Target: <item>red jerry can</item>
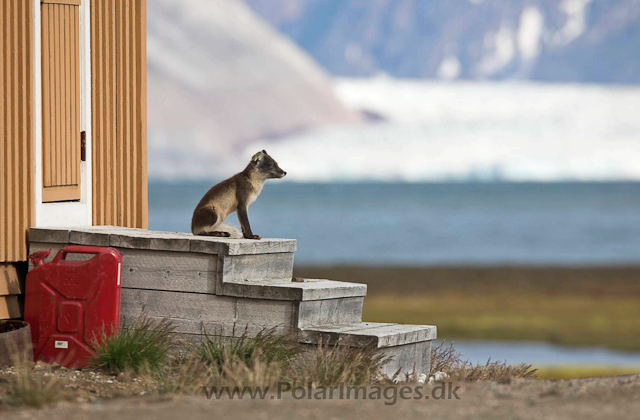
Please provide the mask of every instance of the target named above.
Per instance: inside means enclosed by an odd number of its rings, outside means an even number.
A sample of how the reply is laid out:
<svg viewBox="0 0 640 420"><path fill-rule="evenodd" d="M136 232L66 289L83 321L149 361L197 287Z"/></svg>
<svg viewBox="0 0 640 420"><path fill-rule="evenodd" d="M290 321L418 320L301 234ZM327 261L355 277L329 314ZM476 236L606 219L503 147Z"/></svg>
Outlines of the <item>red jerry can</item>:
<svg viewBox="0 0 640 420"><path fill-rule="evenodd" d="M121 276L122 256L116 249L85 246L69 246L60 250L51 263L43 264L42 260L47 255L32 255L32 260L36 266L27 274L25 305L25 321L31 325L34 359L51 363L56 362L66 367L81 368L87 365L89 357L96 352L93 348L94 340L99 340L102 330L109 334L119 331L121 289L120 282ZM96 254L86 261L69 261L65 258L70 254Z"/></svg>

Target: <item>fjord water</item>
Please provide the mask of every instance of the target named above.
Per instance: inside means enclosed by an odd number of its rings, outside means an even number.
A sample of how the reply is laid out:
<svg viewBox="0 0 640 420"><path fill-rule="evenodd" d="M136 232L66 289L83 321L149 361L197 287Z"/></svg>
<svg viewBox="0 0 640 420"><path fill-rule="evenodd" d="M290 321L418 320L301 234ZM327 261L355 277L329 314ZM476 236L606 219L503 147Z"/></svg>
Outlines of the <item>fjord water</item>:
<svg viewBox="0 0 640 420"><path fill-rule="evenodd" d="M296 264L323 265L346 263L362 265L430 265L439 264L492 265L515 264L546 265L603 265L640 263L640 183L331 183L321 184L268 181L259 198L249 209L253 231L264 237L297 238ZM192 209L214 181L208 182L151 182L149 188L149 224L151 229L189 232ZM228 220L237 226L237 219L232 215Z"/></svg>
<svg viewBox="0 0 640 420"><path fill-rule="evenodd" d="M607 265L640 263L640 183L497 183L401 184L379 183L344 184L305 184L269 180L258 200L250 207L250 218L254 232L266 237L297 238L298 248L295 259L297 265L331 265L345 263L364 265L429 265L442 264L485 265L526 264L542 266L559 265ZM575 365L640 366L640 354L609 350L598 347L563 347L548 343L462 340L454 340L457 349L473 363L485 363L488 358L515 363L525 362L539 366ZM208 182L151 182L149 186L149 224L151 229L189 232L193 208L214 181ZM238 225L234 214L228 220Z"/></svg>

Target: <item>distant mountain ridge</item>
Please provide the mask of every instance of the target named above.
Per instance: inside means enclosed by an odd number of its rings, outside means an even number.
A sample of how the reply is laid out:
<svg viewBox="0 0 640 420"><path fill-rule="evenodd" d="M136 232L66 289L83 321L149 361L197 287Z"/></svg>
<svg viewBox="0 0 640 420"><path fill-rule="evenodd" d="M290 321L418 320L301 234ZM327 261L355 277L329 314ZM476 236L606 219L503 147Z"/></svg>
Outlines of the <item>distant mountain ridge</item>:
<svg viewBox="0 0 640 420"><path fill-rule="evenodd" d="M456 79L524 79L548 81L635 84L640 83L640 0L396 0L244 0L258 13L307 51L332 74L342 76L368 76L383 73L398 77Z"/></svg>
<svg viewBox="0 0 640 420"><path fill-rule="evenodd" d="M148 2L148 96L150 177L207 177L231 173L247 162L250 156L240 156L240 152L251 141L282 135L320 124L356 121L357 115L343 106L334 95L330 79L322 68L302 50L259 17L242 0L153 0Z"/></svg>

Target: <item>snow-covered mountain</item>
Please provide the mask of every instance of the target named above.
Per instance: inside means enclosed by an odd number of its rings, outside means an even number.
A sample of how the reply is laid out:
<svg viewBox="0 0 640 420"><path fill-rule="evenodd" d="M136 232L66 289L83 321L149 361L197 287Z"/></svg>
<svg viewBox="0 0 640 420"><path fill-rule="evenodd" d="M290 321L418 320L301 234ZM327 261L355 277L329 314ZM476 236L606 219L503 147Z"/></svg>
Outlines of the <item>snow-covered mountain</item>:
<svg viewBox="0 0 640 420"><path fill-rule="evenodd" d="M253 13L247 5L239 0L154 0L148 2L148 92L150 177L190 176L201 177L237 169L226 169L227 159L251 140L289 133L318 124L345 122L357 119L356 114L346 109L334 96L329 79L322 69L297 46Z"/></svg>
<svg viewBox="0 0 640 420"><path fill-rule="evenodd" d="M640 86L583 85L521 81L505 82L487 82L463 81L452 83L428 80L412 80L378 77L370 79L339 79L336 85L337 95L353 109L365 109L386 118L378 122L324 127L290 136L269 147L269 151L288 172L287 180L323 182L362 181L399 181L412 182L435 181L640 181L640 143L637 138L640 131Z"/></svg>
<svg viewBox="0 0 640 420"><path fill-rule="evenodd" d="M501 79L508 78L552 81L636 84L640 82L640 0L245 0L258 13L290 37L333 74L344 76L369 76L383 72L396 77L453 79Z"/></svg>

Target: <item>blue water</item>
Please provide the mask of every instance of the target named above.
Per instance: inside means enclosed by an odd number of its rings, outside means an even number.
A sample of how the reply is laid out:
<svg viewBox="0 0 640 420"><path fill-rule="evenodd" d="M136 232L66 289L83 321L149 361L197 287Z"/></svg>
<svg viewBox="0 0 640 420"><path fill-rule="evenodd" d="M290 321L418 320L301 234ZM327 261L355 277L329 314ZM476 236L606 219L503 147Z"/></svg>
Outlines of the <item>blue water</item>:
<svg viewBox="0 0 640 420"><path fill-rule="evenodd" d="M254 233L267 237L298 238L297 263L324 265L347 263L370 265L408 264L413 265L454 264L522 264L543 265L640 264L640 183L490 183L398 184L379 183L347 184L303 184L269 180L258 200L250 208L250 219ZM175 183L151 182L149 186L149 224L151 229L189 232L192 211L201 197L215 181ZM235 215L228 219L233 224L238 225Z"/></svg>
<svg viewBox="0 0 640 420"><path fill-rule="evenodd" d="M475 363L484 363L488 360L497 361L504 361L510 364L528 363L535 367L546 366L566 366L570 365L579 366L597 365L604 366L640 367L640 352L628 352L612 350L600 347L565 347L547 343L533 342L523 342L492 340L451 340L446 343L452 342L455 348L462 353L462 359Z"/></svg>

